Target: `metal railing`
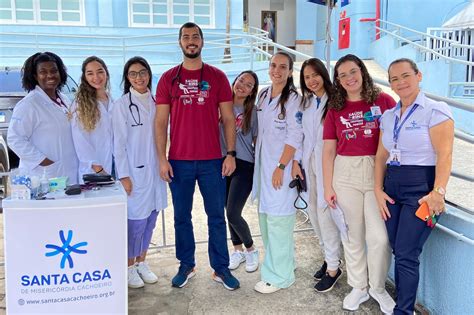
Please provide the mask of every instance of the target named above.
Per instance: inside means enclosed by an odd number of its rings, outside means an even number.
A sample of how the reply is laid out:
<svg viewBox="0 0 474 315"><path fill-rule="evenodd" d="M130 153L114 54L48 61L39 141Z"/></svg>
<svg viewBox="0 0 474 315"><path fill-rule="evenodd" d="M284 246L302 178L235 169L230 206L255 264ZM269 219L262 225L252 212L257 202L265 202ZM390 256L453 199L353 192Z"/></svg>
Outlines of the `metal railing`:
<svg viewBox="0 0 474 315"><path fill-rule="evenodd" d="M30 45L37 49L64 49L78 53L67 57L74 58L81 58L81 60L90 55L84 53L92 49L98 55L102 57L108 56L124 62L128 54L152 53L156 55L160 53L167 54L180 58L181 54L176 54L177 44L177 34L171 33L156 35L131 36L125 37L97 36L80 36L49 34L14 34L18 39L21 35L34 38L33 42L3 40L4 37L12 34L0 33L0 44L4 48L18 48ZM230 34L214 32L205 32L205 40L206 44L204 51L218 50L223 53L216 53L214 58L205 59L208 63L227 63L229 58L224 58L224 48L240 49L239 53L230 55L230 60L250 62L250 69L260 71L268 68L255 69L255 62L267 60L276 52L280 50L305 59L314 57L273 42L268 37L268 32L255 28L249 27L249 33ZM467 104L427 93L430 98L445 101L451 106L473 113L474 105ZM474 62L468 62L445 56L413 41L408 41L420 49L440 56L448 61L458 62L472 66ZM454 236L458 239L473 244L474 241L458 233L438 224L440 229ZM52 38L59 39L73 38L83 40L90 43L77 43L66 47L64 42L51 40ZM158 247L169 247L174 245L167 243L165 234L166 230L164 212L162 212L163 245ZM473 177L454 171L451 176L473 182ZM474 137L457 131L456 136L473 144ZM381 28L379 30L397 38L401 41L408 42L406 38ZM91 40L101 42L111 40L116 44L102 44L91 47ZM176 64L175 60L171 62L151 63L156 66L162 66ZM388 81L374 79L378 84L389 86ZM381 21L390 25L409 30L409 29L389 22ZM294 232L310 231L312 228L298 229ZM432 38L437 37L411 30L422 35ZM16 54L10 59L27 57ZM295 70L300 71L299 66L295 63ZM468 209L467 213L472 214L472 210ZM104 52L112 52L104 56ZM196 243L202 243L207 241L199 241ZM167 50L158 50L163 47ZM458 45L454 41L452 45ZM44 40L47 36L49 41ZM162 40L168 38L171 40Z"/></svg>
<svg viewBox="0 0 474 315"><path fill-rule="evenodd" d="M472 44L466 43L467 39L474 36L474 31L470 30L435 28L429 28L427 34L401 25L383 20L379 20L381 27L374 26L378 34L390 36L396 39L399 47L408 44L418 49L421 54L420 61L443 60L448 63L449 69L450 81L448 89L449 91L449 96L457 96L474 97L474 48ZM464 65L466 82L457 82L453 80L453 73L452 69L453 65ZM454 95L459 87L462 91L462 95ZM469 34L459 34L469 32Z"/></svg>

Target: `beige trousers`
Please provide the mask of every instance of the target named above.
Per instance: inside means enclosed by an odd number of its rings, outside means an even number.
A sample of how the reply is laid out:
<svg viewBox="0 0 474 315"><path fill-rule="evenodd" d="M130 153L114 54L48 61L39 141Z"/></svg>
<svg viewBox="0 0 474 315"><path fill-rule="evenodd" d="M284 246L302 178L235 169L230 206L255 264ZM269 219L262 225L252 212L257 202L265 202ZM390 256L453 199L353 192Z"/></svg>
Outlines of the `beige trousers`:
<svg viewBox="0 0 474 315"><path fill-rule="evenodd" d="M371 288L380 291L384 289L391 258L391 253L385 224L380 214L374 193L374 156L343 156L337 155L334 164L333 186L336 193L337 202L344 212L345 219L348 226L348 242L343 242L349 286L360 289L365 288L369 284Z"/></svg>

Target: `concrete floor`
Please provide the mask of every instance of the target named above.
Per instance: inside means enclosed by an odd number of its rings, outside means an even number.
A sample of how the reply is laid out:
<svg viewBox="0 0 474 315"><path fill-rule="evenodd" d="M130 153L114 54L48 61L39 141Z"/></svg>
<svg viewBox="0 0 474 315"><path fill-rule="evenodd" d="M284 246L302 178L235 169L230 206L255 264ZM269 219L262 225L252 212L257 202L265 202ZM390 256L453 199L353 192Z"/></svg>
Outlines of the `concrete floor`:
<svg viewBox="0 0 474 315"><path fill-rule="evenodd" d="M303 314L350 314L342 310L342 299L350 291L345 273L333 290L327 293L316 293L313 288L315 282L312 277L315 270L323 261L317 240L311 231L295 233L297 267L296 272L296 283L289 288L269 295L260 294L253 290L254 284L260 280L259 270L253 273L246 273L243 263L233 274L241 281L241 288L235 291L228 291L220 284L211 279L212 270L209 265L206 243L198 245L196 250L197 268L197 273L183 289L171 288L171 279L178 269L178 262L174 257L174 249L170 248L155 250L149 255L148 260L151 267L156 272L160 279L157 284L147 285L141 289L129 289L129 314L136 314L243 314L286 314L290 313ZM382 314L375 300L371 299L362 305L355 314ZM261 254L260 261L264 259L261 238L257 236L255 243Z"/></svg>

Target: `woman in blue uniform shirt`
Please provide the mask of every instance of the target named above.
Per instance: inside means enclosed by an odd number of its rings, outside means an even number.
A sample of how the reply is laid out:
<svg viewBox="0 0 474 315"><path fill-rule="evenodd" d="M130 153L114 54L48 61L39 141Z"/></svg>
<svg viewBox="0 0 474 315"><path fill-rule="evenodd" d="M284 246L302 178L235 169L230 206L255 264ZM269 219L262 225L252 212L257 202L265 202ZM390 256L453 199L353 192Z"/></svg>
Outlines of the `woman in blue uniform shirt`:
<svg viewBox="0 0 474 315"><path fill-rule="evenodd" d="M454 122L447 103L434 101L426 97L419 86L423 76L411 59L402 58L394 61L390 65L388 71L391 88L401 98L396 107L385 112L381 119L381 134L375 162L375 193L382 217L385 220L390 243L395 257L395 278L397 294L394 314L413 314L419 278L419 258L422 248L432 229L426 222L418 218L415 213L421 203L426 202L429 208L430 215L440 215L445 209L444 197L451 170L454 133Z"/></svg>

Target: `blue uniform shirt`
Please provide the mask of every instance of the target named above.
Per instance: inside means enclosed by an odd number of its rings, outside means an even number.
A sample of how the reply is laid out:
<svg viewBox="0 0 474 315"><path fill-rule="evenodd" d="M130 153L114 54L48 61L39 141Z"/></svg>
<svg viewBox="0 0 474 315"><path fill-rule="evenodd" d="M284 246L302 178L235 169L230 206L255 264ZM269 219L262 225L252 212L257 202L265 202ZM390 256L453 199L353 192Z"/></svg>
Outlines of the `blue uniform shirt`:
<svg viewBox="0 0 474 315"><path fill-rule="evenodd" d="M401 165L408 165L431 166L436 165L436 155L430 139L429 129L449 119L453 119L449 106L444 102L440 102L432 100L426 97L424 93L420 92L414 102L405 111L400 118L401 103L398 102L395 108L385 111L381 118L380 125L380 129L383 131L382 142L386 150L390 152L394 147L393 133L396 116L399 116L399 123L404 120L406 116L414 105L418 103L418 106L402 127L399 134L397 148L401 153Z"/></svg>

